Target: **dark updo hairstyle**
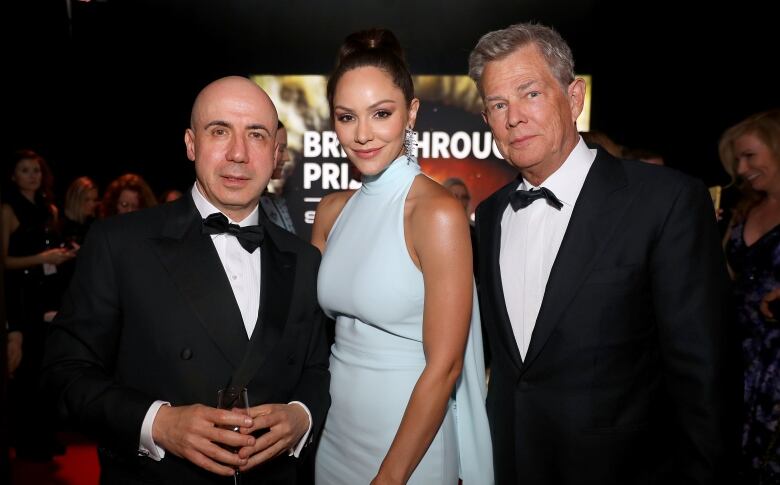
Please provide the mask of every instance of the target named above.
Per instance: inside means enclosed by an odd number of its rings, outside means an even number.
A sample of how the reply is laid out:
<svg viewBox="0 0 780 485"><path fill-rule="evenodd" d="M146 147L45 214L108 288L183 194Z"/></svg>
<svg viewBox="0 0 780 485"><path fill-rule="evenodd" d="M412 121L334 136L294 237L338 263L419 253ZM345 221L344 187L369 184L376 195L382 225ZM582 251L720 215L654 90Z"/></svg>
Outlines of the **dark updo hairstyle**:
<svg viewBox="0 0 780 485"><path fill-rule="evenodd" d="M348 36L340 48L335 68L329 78L327 86L327 95L332 117L335 89L340 79L346 72L361 67L370 66L378 68L386 72L391 78L394 84L402 91L408 106L414 98L414 88L411 76L398 40L392 32L386 29L379 29L376 28L353 33Z"/></svg>

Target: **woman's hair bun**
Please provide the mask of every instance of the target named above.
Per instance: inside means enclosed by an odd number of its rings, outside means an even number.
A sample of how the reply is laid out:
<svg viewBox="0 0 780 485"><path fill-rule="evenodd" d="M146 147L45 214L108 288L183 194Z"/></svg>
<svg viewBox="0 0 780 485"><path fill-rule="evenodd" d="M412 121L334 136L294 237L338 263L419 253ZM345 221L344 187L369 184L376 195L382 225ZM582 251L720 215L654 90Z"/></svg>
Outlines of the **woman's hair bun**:
<svg viewBox="0 0 780 485"><path fill-rule="evenodd" d="M395 35L390 30L374 28L373 29L358 31L347 36L339 51L335 68L328 80L327 89L328 102L332 113L336 86L343 75L350 70L368 66L383 70L389 75L395 85L402 91L407 104L411 103L414 98L414 85L399 42Z"/></svg>
<svg viewBox="0 0 780 485"><path fill-rule="evenodd" d="M376 50L385 51L393 54L403 61L404 58L403 51L397 38L390 30L378 28L373 28L349 34L345 40L339 51L338 62L342 62L345 58L353 54L366 51Z"/></svg>

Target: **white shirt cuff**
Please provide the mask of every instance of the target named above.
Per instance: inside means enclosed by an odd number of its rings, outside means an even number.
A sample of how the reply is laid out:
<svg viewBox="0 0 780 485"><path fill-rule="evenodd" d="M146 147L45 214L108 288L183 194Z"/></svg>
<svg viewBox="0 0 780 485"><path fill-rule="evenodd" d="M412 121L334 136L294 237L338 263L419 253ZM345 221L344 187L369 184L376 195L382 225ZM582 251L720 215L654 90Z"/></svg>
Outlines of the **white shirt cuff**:
<svg viewBox="0 0 780 485"><path fill-rule="evenodd" d="M293 401L287 404L297 404L301 406L307 414L309 422L309 425L307 430L298 443L295 447L290 449L288 455L297 458L299 457L302 450L307 443L312 427L313 421L312 416L309 410L306 405L301 402L297 401Z"/></svg>
<svg viewBox="0 0 780 485"><path fill-rule="evenodd" d="M150 458L155 461L159 461L165 457L165 450L157 445L153 440L152 431L154 420L158 411L162 405L166 405L170 406L169 402L157 400L151 405L144 418L141 429L139 447L139 453Z"/></svg>

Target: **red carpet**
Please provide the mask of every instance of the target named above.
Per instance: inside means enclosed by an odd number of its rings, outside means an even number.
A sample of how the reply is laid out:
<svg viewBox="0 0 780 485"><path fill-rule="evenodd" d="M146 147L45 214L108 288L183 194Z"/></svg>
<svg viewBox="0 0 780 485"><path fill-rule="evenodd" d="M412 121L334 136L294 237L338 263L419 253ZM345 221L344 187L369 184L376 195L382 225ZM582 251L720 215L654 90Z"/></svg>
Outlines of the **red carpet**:
<svg viewBox="0 0 780 485"><path fill-rule="evenodd" d="M66 445L66 452L64 456L58 456L49 462L37 462L13 458L13 452L11 461L12 475L12 485L97 485L99 478L99 468L95 444L77 435L61 435L59 440Z"/></svg>

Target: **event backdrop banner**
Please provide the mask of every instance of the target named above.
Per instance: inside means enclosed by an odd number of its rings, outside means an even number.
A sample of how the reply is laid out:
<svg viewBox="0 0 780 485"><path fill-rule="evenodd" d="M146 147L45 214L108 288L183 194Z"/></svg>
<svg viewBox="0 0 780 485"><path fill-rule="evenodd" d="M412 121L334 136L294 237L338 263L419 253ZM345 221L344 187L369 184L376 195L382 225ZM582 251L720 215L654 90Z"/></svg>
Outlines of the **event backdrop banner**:
<svg viewBox="0 0 780 485"><path fill-rule="evenodd" d="M416 96L421 100L415 128L418 133L417 156L424 173L440 183L451 177L457 177L465 183L471 195L471 214L481 201L516 176L516 170L503 160L493 141L492 134L480 114L482 107L480 97L472 80L466 76L419 75L413 77ZM268 92L278 109L279 117L287 127L290 153L294 167L284 186L284 194L298 234L305 239L309 238L317 204L322 196L334 191L360 188L359 177L339 145L336 135L332 128L326 94L327 77L319 75L256 75L251 78ZM589 131L591 96L591 76L582 76L586 82L586 97L584 110L578 121L579 131Z"/></svg>

